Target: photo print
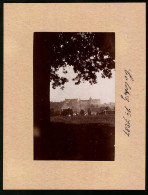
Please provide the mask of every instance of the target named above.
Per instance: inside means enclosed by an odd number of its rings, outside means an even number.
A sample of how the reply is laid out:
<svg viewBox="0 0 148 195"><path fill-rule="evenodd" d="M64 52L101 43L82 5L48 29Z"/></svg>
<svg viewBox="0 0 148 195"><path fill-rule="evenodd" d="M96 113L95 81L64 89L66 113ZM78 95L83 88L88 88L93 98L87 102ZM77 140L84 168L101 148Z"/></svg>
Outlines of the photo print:
<svg viewBox="0 0 148 195"><path fill-rule="evenodd" d="M115 161L115 32L35 32L34 35L33 62L33 88L34 106L33 110L34 114L34 131L33 135L34 143L34 160L67 160L100 161Z"/></svg>

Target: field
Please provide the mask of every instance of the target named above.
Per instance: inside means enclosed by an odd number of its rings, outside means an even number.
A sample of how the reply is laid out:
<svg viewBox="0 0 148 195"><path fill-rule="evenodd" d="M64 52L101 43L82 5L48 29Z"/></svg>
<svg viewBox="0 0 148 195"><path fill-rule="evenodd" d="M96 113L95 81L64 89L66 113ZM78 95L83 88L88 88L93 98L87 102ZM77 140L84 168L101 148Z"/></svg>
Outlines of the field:
<svg viewBox="0 0 148 195"><path fill-rule="evenodd" d="M94 122L97 120L97 116L93 117L93 121L90 117L79 117L79 120L75 120L78 118L65 118L67 119L59 118L52 118L49 124L44 125L40 131L40 136L35 138L34 139L34 159L37 160L78 160L101 161L114 161L115 145L115 133L114 120L113 116L108 117L108 121L106 117L104 120L99 119L102 122ZM65 120L64 122L60 122L61 120ZM104 115L100 117L105 117Z"/></svg>
<svg viewBox="0 0 148 195"><path fill-rule="evenodd" d="M65 116L66 117L62 116L51 116L50 118L50 122L55 123L60 123L81 124L89 124L93 123L100 124L105 124L113 126L115 126L115 115L91 115L89 116L69 116L71 117Z"/></svg>

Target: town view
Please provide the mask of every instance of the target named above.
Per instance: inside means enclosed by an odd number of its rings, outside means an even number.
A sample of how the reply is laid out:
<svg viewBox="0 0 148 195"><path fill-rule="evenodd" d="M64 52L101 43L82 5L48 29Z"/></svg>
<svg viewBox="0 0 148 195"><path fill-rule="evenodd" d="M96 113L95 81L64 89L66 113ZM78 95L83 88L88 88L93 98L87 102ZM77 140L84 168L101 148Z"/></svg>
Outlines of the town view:
<svg viewBox="0 0 148 195"><path fill-rule="evenodd" d="M114 125L115 119L114 121L115 113L115 103L113 102L106 103L102 104L101 103L100 99L92 99L91 96L88 100L76 99L66 99L62 101L58 102L55 102L51 101L50 104L50 121L53 122L64 122L87 123L96 123L94 122L101 123L106 123Z"/></svg>
<svg viewBox="0 0 148 195"><path fill-rule="evenodd" d="M36 32L34 35L34 63L33 67L34 81L34 142L34 160L45 160L90 161L115 161L115 32Z"/></svg>

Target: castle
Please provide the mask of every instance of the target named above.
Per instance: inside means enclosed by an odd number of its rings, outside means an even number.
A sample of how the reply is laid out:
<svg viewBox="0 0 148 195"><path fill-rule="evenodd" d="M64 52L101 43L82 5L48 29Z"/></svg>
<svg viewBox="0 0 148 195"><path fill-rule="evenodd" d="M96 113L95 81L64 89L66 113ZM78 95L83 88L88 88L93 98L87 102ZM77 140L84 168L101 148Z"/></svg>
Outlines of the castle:
<svg viewBox="0 0 148 195"><path fill-rule="evenodd" d="M63 111L68 109L72 109L73 113L77 114L80 113L81 110L85 110L83 111L88 112L88 110L90 110L92 115L96 115L98 113L103 113L105 111L104 115L105 114L111 111L113 115L114 112L115 114L115 104L114 102L104 103L102 105L100 99L95 99L89 98L88 100L74 99L65 99L64 101L56 102L52 102L51 100L50 105L51 113L55 112L53 113L59 114Z"/></svg>
<svg viewBox="0 0 148 195"><path fill-rule="evenodd" d="M66 99L63 101L63 105L61 109L62 110L70 108L75 112L80 112L81 109L82 111L82 109L86 111L89 109L87 108L94 107L98 107L100 104L100 99L95 99L89 98L88 100L74 99Z"/></svg>

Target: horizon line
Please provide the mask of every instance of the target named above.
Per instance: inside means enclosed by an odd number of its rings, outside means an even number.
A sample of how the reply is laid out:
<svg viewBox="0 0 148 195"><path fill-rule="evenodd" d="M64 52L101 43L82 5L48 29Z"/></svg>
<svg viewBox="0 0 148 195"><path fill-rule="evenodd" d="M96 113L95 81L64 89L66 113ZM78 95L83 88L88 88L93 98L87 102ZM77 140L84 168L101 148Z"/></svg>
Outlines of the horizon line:
<svg viewBox="0 0 148 195"><path fill-rule="evenodd" d="M74 98L66 98L63 100L56 101L52 100L48 100L51 102L61 102L67 100L89 100L90 98L86 99ZM100 100L101 103L103 101L99 98L91 98L93 100ZM103 102L106 103L115 103L115 101L111 101L109 102Z"/></svg>

